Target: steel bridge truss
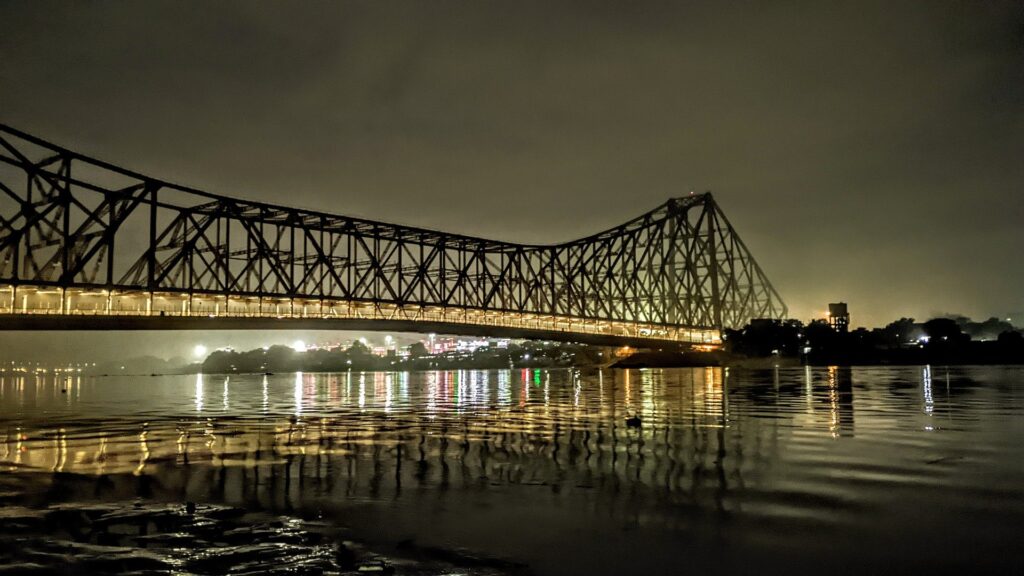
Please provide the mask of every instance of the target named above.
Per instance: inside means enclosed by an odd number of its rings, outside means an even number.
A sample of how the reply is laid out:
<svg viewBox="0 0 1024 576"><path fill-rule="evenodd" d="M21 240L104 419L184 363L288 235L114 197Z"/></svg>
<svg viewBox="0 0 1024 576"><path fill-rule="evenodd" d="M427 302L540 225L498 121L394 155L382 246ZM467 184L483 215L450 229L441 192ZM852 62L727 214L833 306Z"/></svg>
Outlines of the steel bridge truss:
<svg viewBox="0 0 1024 576"><path fill-rule="evenodd" d="M393 318L542 329L706 343L717 342L722 328L741 326L754 317L783 318L788 309L709 193L676 198L617 227L586 238L556 245L522 245L241 200L163 182L81 155L0 124L0 311L15 314L63 314Z"/></svg>

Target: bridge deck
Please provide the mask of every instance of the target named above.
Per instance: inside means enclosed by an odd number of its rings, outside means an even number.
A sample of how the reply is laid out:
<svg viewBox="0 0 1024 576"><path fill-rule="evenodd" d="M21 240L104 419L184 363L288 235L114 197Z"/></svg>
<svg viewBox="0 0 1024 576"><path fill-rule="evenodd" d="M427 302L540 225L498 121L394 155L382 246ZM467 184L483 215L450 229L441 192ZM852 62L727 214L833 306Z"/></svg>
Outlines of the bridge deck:
<svg viewBox="0 0 1024 576"><path fill-rule="evenodd" d="M377 330L424 333L454 333L466 335L581 342L603 345L664 346L721 344L718 330L643 323L616 322L506 311L410 305L401 306L370 302L289 298L241 297L180 293L73 289L9 285L0 287L0 330L169 330L258 329Z"/></svg>

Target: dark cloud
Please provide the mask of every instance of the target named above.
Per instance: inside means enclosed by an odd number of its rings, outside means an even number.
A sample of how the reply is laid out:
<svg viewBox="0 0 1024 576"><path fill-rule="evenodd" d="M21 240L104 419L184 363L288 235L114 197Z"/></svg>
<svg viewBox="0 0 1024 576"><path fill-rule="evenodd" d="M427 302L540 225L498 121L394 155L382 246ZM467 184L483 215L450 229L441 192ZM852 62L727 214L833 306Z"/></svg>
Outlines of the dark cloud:
<svg viewBox="0 0 1024 576"><path fill-rule="evenodd" d="M672 3L432 2L223 3L0 2L0 117L6 122L69 146L163 178L240 196L523 242L557 242L607 227L678 195L710 188L797 316L807 318L837 299L850 301L855 323L874 324L902 315L923 317L943 309L981 317L1023 309L1022 284L1024 149L1024 10L1019 2L915 2Z"/></svg>

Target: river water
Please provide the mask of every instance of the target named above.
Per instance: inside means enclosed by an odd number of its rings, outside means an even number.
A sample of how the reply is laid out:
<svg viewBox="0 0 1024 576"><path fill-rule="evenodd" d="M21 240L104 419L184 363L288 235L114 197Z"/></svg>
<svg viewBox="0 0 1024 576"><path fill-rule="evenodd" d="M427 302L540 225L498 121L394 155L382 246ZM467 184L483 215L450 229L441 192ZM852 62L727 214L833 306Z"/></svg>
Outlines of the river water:
<svg viewBox="0 0 1024 576"><path fill-rule="evenodd" d="M480 566L539 574L824 573L919 573L934 570L1024 574L1024 367L924 367L620 370L532 370L204 376L85 377L74 374L0 374L0 466L6 506L42 507L60 503L194 503L236 507L344 527L347 536L381 553L403 548L459 551L459 558L500 559Z"/></svg>

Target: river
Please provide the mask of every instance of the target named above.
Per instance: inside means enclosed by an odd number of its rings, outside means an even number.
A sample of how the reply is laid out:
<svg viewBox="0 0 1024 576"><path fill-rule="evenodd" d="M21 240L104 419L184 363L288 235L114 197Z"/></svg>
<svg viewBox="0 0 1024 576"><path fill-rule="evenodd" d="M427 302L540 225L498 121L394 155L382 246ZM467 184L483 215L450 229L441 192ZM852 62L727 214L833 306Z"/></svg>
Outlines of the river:
<svg viewBox="0 0 1024 576"><path fill-rule="evenodd" d="M908 367L848 368L453 371L449 372L86 377L73 373L0 373L0 499L12 510L41 510L51 518L59 506L157 506L227 507L344 530L344 537L414 574L416 562L401 563L402 550L428 552L450 573L615 574L749 573L922 573L931 570L1018 574L1024 572L1020 531L1024 514L1024 367ZM0 522L6 544L22 542L36 525L35 547L87 537L60 533L40 519ZM46 556L0 555L0 562L47 566ZM133 532L116 541L122 548L142 538Z"/></svg>

